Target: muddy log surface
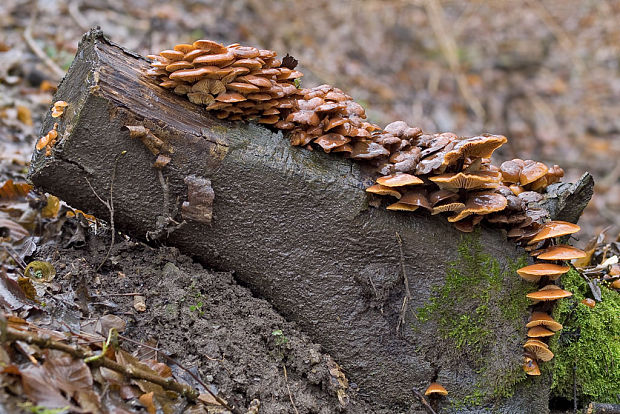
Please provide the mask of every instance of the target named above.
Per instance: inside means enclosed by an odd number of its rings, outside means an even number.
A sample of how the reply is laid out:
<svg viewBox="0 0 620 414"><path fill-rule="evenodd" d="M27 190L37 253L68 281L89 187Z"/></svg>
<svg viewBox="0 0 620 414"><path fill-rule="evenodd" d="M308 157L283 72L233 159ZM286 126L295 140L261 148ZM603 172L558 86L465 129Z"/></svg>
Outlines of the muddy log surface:
<svg viewBox="0 0 620 414"><path fill-rule="evenodd" d="M440 336L438 323L418 321L416 309L429 302L434 289L444 287L447 270L459 260L459 251L478 243L486 256L496 259L507 296L518 295L531 288L508 270L524 253L497 231L487 228L465 238L442 217L416 213L405 214L369 207L365 190L370 177L355 163L333 155L292 147L283 135L251 123L222 122L206 114L202 109L156 85L145 74L149 62L107 41L99 32L93 31L82 40L75 59L54 100L63 100L69 103L62 118L46 118L44 134L58 121L59 139L50 156L38 150L33 157L30 178L39 187L62 198L71 205L106 219L110 212L96 196L109 200L111 182L116 229L144 240L175 246L206 264L222 270L234 270L235 278L272 304L286 319L293 321L341 365L348 378L359 386L359 394L378 405L406 408L417 402L411 388L422 390L435 379L451 392L445 411L477 412L492 405L497 412L547 412L549 377L525 378L520 368L527 313L525 306L513 320L496 320L492 342L467 353L453 351L460 346ZM169 149L171 161L161 171L153 167L156 157L140 139L131 138L126 126L144 126ZM405 293L401 261L407 275L411 297L400 335L396 330ZM514 372L514 377L505 379L507 392L488 380L493 370ZM403 261L400 252L397 232L402 239ZM480 369L482 361L492 361ZM465 302L462 309L473 308Z"/></svg>

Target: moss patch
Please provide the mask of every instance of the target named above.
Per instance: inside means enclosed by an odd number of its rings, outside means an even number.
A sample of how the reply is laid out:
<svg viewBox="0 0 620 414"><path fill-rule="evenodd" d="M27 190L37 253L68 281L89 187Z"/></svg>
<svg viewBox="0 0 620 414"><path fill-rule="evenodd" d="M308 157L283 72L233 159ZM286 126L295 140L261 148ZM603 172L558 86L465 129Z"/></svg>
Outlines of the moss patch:
<svg viewBox="0 0 620 414"><path fill-rule="evenodd" d="M522 257L503 266L494 258L483 250L477 232L470 235L463 235L458 248L458 259L449 263L444 285L434 290L429 301L415 312L419 322L432 324L446 344L442 349L448 354L448 358L458 364L465 364L474 369L478 375L476 384L472 384L469 395L459 396L453 395L451 401L453 405L477 405L491 399L511 396L519 383L527 378L522 369L520 354L515 353L514 358L507 358L507 344L516 344L525 340L525 319L528 314L529 302L525 295L534 290L534 286L523 281L517 276L516 269L527 265L527 256Z"/></svg>
<svg viewBox="0 0 620 414"><path fill-rule="evenodd" d="M578 400L585 403L592 401L601 402L620 403L620 294L601 286L603 301L596 304L595 308L590 308L579 302L592 295L586 282L574 269L562 276L562 283L565 289L573 293L572 297L559 301L554 310L554 318L564 325L564 329L551 338L550 346L556 357L550 367L553 376L552 393L557 396L572 400L573 394L574 374L577 382Z"/></svg>

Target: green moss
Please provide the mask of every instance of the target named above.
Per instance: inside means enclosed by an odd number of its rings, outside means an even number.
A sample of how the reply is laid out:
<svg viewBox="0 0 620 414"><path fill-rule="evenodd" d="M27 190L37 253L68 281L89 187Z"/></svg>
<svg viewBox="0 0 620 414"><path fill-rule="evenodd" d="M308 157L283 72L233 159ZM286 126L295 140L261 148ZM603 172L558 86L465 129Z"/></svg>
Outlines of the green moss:
<svg viewBox="0 0 620 414"><path fill-rule="evenodd" d="M524 321L530 304L525 295L535 289L532 285L524 282L516 276L516 269L527 265L527 257L524 256L503 266L489 254L484 252L477 233L470 235L463 235L458 248L458 259L448 265L444 285L435 289L427 303L415 311L419 322L433 322L441 338L447 342L446 347L453 360L468 363L479 375L478 383L471 387L472 392L457 401L453 396L452 405L478 405L484 400L511 396L519 383L526 379L520 363L520 357L510 361L505 361L505 351L497 337L498 327L507 326L508 336L512 332L522 332L525 337ZM512 344L522 339L514 335L501 341L509 340Z"/></svg>
<svg viewBox="0 0 620 414"><path fill-rule="evenodd" d="M562 276L563 287L573 293L572 297L559 301L554 310L554 318L564 325L564 329L550 339L550 347L556 355L549 367L552 373L552 394L572 400L575 379L577 384L578 400L585 403L590 401L620 403L620 294L601 286L602 300L593 309L579 302L585 298L592 297L588 284L574 269Z"/></svg>

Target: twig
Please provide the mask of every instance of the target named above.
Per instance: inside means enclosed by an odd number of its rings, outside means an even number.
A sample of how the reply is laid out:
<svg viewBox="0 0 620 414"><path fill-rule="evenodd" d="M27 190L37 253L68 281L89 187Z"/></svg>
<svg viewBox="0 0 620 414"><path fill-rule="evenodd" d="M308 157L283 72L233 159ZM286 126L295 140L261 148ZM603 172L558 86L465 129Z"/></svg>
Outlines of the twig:
<svg viewBox="0 0 620 414"><path fill-rule="evenodd" d="M299 414L298 410L295 405L291 391L288 383L288 379L286 367L284 363L281 365L283 366L283 370L285 381L286 386L288 391L290 401L296 414Z"/></svg>
<svg viewBox="0 0 620 414"><path fill-rule="evenodd" d="M188 385L184 385L176 381L171 378L165 379L158 375L149 373L138 368L122 365L106 357L97 359L86 362L94 366L102 366L124 375L126 378L144 380L159 385L166 390L174 391L191 401L196 401L199 396L199 392ZM9 342L22 341L30 344L34 344L42 348L51 349L55 349L70 354L75 358L83 360L93 356L93 352L82 348L78 346L74 346L47 338L43 338L30 333L17 331L7 326L5 319L0 324L0 328L1 340Z"/></svg>
<svg viewBox="0 0 620 414"><path fill-rule="evenodd" d="M26 43L33 53L53 72L54 76L58 78L57 81L63 78L66 72L61 68L37 45L32 36L32 28L35 26L37 13L36 2L34 7L33 5L31 20L29 24L24 31L22 35Z"/></svg>
<svg viewBox="0 0 620 414"><path fill-rule="evenodd" d="M91 295L91 297L101 297L120 296L131 296L142 295L142 293L138 292L131 292L129 293L117 293L101 294Z"/></svg>
<svg viewBox="0 0 620 414"><path fill-rule="evenodd" d="M436 413L429 403L427 401L425 397L420 392L415 389L412 390L430 414L436 414Z"/></svg>
<svg viewBox="0 0 620 414"><path fill-rule="evenodd" d="M577 367L576 362L575 360L573 367L573 410L575 414L577 414L578 410L577 395Z"/></svg>
<svg viewBox="0 0 620 414"><path fill-rule="evenodd" d="M15 255L11 252L12 248L9 246L2 244L2 246L9 255L16 263L22 270L25 270L26 266L24 262L17 256L13 256Z"/></svg>
<svg viewBox="0 0 620 414"><path fill-rule="evenodd" d="M230 411L234 414L242 414L240 410L233 406L228 405L224 400L212 392L208 386L195 374L190 370L171 357L166 354L162 349L148 345L138 341L133 340L127 337L120 335L118 335L119 338L154 351L158 352L162 356L168 361L176 365L191 376L198 383L221 405L225 408ZM207 356L207 358L211 360L218 361L217 359L211 358Z"/></svg>
<svg viewBox="0 0 620 414"><path fill-rule="evenodd" d="M108 210L110 214L111 242L108 250L105 257L96 269L95 272L98 272L109 257L115 242L115 231L114 216L113 193L113 187L115 179L119 157L125 155L127 151L123 151L115 157L112 173L110 185L109 197L109 201L104 201L96 192L87 178L85 179L91 190L97 198Z"/></svg>
<svg viewBox="0 0 620 414"><path fill-rule="evenodd" d="M411 292L409 288L408 278L405 269L403 248L402 244L402 240L398 232L396 232L396 237L398 242L400 254L400 260L401 270L403 275L403 279L405 288L405 294L401 308L399 318L396 329L397 333L400 331L401 326L405 321L407 306L412 297Z"/></svg>

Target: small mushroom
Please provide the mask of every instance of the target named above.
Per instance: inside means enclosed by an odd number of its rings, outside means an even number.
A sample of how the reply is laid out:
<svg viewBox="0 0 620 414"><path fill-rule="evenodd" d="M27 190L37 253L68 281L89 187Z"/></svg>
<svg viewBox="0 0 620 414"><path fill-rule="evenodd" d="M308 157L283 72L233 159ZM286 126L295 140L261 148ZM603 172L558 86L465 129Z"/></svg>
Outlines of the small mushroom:
<svg viewBox="0 0 620 414"><path fill-rule="evenodd" d="M328 133L319 137L314 140L314 142L322 147L325 152L329 152L333 149L337 147L341 146L349 142L350 138L344 136L339 134L332 133Z"/></svg>
<svg viewBox="0 0 620 414"><path fill-rule="evenodd" d="M381 195L390 195L395 197L399 199L401 198L401 193L389 187L378 184L374 184L366 189L366 192Z"/></svg>
<svg viewBox="0 0 620 414"><path fill-rule="evenodd" d="M503 210L507 205L507 201L505 197L500 194L489 191L482 191L484 192L473 193L470 195L465 203L465 208L457 214L448 218L448 221L455 222L460 220L472 214L484 215Z"/></svg>
<svg viewBox="0 0 620 414"><path fill-rule="evenodd" d="M429 211L433 210L432 209L431 205L424 190L407 190L402 196L399 201L400 203L407 204L413 206L421 207Z"/></svg>
<svg viewBox="0 0 620 414"><path fill-rule="evenodd" d="M518 184L520 181L520 173L524 166L524 162L519 159L515 159L501 163L500 169L502 176L502 181L513 184Z"/></svg>
<svg viewBox="0 0 620 414"><path fill-rule="evenodd" d="M527 328L531 328L535 326L544 326L551 330L555 332L560 330L563 328L561 324L555 321L551 316L544 312L534 311L531 315L529 321L526 325Z"/></svg>
<svg viewBox="0 0 620 414"><path fill-rule="evenodd" d="M578 225L564 221L551 221L544 224L534 237L527 244L533 244L540 241L552 238L560 237L578 232L581 229Z"/></svg>
<svg viewBox="0 0 620 414"><path fill-rule="evenodd" d="M553 336L554 332L541 326L535 326L531 328L530 328L527 333L528 337L532 338L543 337Z"/></svg>
<svg viewBox="0 0 620 414"><path fill-rule="evenodd" d="M424 394L426 396L431 396L433 395L438 396L444 396L448 394L448 391L440 384L436 382L434 382L429 385Z"/></svg>
<svg viewBox="0 0 620 414"><path fill-rule="evenodd" d="M525 355L524 358L523 368L527 375L537 376L542 374L541 373L537 363L535 359L530 357L530 356Z"/></svg>
<svg viewBox="0 0 620 414"><path fill-rule="evenodd" d="M557 246L552 246L540 252L536 255L538 259L543 260L571 260L576 259L583 258L587 256L586 252L577 248L567 245L555 245Z"/></svg>
<svg viewBox="0 0 620 414"><path fill-rule="evenodd" d="M218 102L227 103L234 103L244 101L246 100L246 97L238 93L234 92L228 92L218 96L216 99Z"/></svg>
<svg viewBox="0 0 620 414"><path fill-rule="evenodd" d="M398 211L410 211L408 212L416 211L419 207L415 205L407 204L399 201L399 202L394 203L386 207L387 210Z"/></svg>
<svg viewBox="0 0 620 414"><path fill-rule="evenodd" d="M539 340L535 339L528 339L524 345L524 349L534 355L537 360L541 360L545 362L549 361L555 356L550 350L548 346L543 342Z"/></svg>
<svg viewBox="0 0 620 414"><path fill-rule="evenodd" d="M446 190L439 190L432 192L429 196L429 202L434 206L439 203L443 201L452 200L454 200L458 198L458 194L452 191Z"/></svg>
<svg viewBox="0 0 620 414"><path fill-rule="evenodd" d="M517 273L524 279L531 282L538 282L542 276L549 276L551 280L554 280L561 275L569 271L571 267L567 266L562 266L554 264L544 263L538 263L540 264L535 264L524 267L517 270Z"/></svg>
<svg viewBox="0 0 620 414"><path fill-rule="evenodd" d="M413 175L405 173L400 173L396 174L380 177L375 181L379 184L390 187L397 187L409 185L415 185L425 183L420 179Z"/></svg>
<svg viewBox="0 0 620 414"><path fill-rule="evenodd" d="M175 50L165 50L161 52L160 51L160 55L170 61L176 61L183 60L185 55L183 52Z"/></svg>
<svg viewBox="0 0 620 414"><path fill-rule="evenodd" d="M465 204L460 202L449 202L449 203L438 205L433 206L431 213L433 215L434 215L445 212L459 212L465 209Z"/></svg>
<svg viewBox="0 0 620 414"><path fill-rule="evenodd" d="M596 303L593 299L589 298L588 298L581 300L581 303L591 308L595 308L596 304Z"/></svg>
<svg viewBox="0 0 620 414"><path fill-rule="evenodd" d="M571 292L566 291L555 285L546 285L538 291L527 294L526 296L531 299L535 301L550 301L572 296Z"/></svg>
<svg viewBox="0 0 620 414"><path fill-rule="evenodd" d="M548 167L544 164L540 162L536 162L531 160L526 160L523 168L520 173L519 181L522 186L529 184L533 182L546 175L548 171Z"/></svg>
<svg viewBox="0 0 620 414"><path fill-rule="evenodd" d="M490 172L484 172L464 173L461 172L457 173L453 173L443 174L428 178L437 185L442 189L482 189L497 188L500 184L501 174Z"/></svg>
<svg viewBox="0 0 620 414"><path fill-rule="evenodd" d="M191 62L195 64L200 64L218 66L222 66L228 64L234 60L234 54L230 52L217 54L209 55L204 55L197 57Z"/></svg>
<svg viewBox="0 0 620 414"><path fill-rule="evenodd" d="M211 40L198 40L193 43L193 47L197 49L204 50L218 54L225 53L228 49L223 45L219 43L215 42Z"/></svg>

